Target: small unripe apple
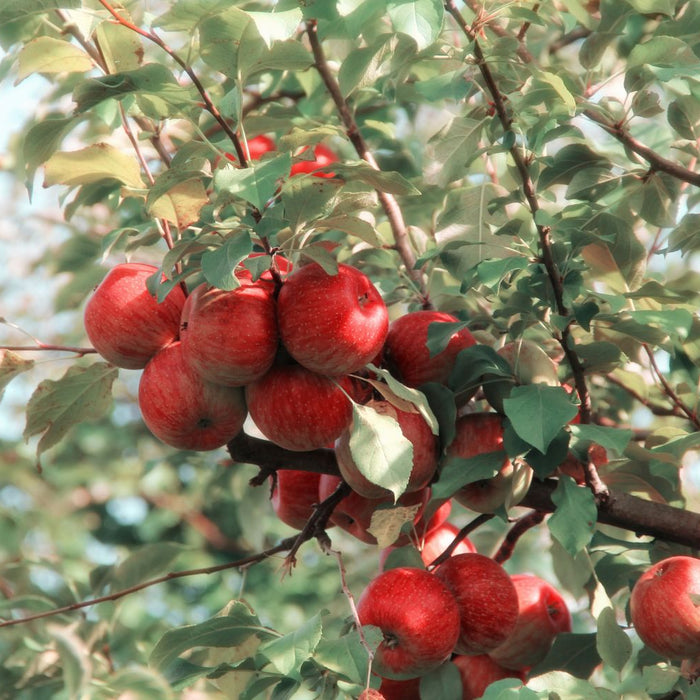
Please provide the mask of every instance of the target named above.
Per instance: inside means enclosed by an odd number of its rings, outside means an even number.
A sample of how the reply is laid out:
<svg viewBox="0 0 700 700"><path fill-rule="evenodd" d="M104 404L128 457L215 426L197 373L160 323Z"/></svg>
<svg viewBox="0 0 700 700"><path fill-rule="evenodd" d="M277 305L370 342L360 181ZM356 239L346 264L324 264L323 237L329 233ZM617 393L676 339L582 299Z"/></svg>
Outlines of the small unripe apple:
<svg viewBox="0 0 700 700"><path fill-rule="evenodd" d="M262 377L272 367L278 348L278 335L273 288L272 284L246 282L234 290L225 291L203 284L198 286L189 297L181 332L184 352L187 359L196 371L206 380L227 386L244 386Z"/></svg>
<svg viewBox="0 0 700 700"><path fill-rule="evenodd" d="M144 422L151 432L166 444L180 449L205 451L222 447L240 432L247 415L243 390L236 387L227 387L207 382L189 365L184 356L181 341L176 341L157 353L148 363L139 382L138 401Z"/></svg>
<svg viewBox="0 0 700 700"><path fill-rule="evenodd" d="M295 529L302 530L314 511L314 507L318 502L320 474L306 471L281 469L276 472L273 482L271 501L274 512L282 522Z"/></svg>
<svg viewBox="0 0 700 700"><path fill-rule="evenodd" d="M298 268L286 279L279 293L277 306L280 334L284 345L291 356L307 369L325 375L336 376L349 374L361 369L376 356L384 343L388 327L388 314L384 301L368 277L352 266L340 264L336 275L329 274L316 262Z"/></svg>
<svg viewBox="0 0 700 700"><path fill-rule="evenodd" d="M251 418L265 437L276 444L289 450L300 451L314 450L332 444L349 424L352 418L352 404L341 388L348 392L351 385L350 379L344 377L337 380L316 373L296 364L279 364L273 366L264 376L246 387L246 398Z"/></svg>
<svg viewBox="0 0 700 700"><path fill-rule="evenodd" d="M424 310L408 313L391 322L384 350L384 363L406 386L417 387L428 382L447 383L458 354L462 349L472 346L476 342L469 330L465 328L455 332L451 337L447 346L444 350L432 357L427 347L428 331L432 323L454 323L460 320L454 316L444 312Z"/></svg>
<svg viewBox="0 0 700 700"><path fill-rule="evenodd" d="M511 577L518 595L519 615L515 628L504 642L488 654L500 666L510 669L524 671L534 666L545 658L558 634L571 631L571 615L561 594L550 584L537 576L524 574L516 574Z"/></svg>
<svg viewBox="0 0 700 700"><path fill-rule="evenodd" d="M358 600L357 611L361 625L373 625L381 628L384 638L377 649L372 669L380 676L400 680L421 676L441 665L451 655L460 631L460 617L456 601L447 587L436 577L422 569L403 567L384 572L371 581Z"/></svg>
<svg viewBox="0 0 700 700"><path fill-rule="evenodd" d="M405 492L420 490L428 485L435 473L438 460L438 440L421 414L401 410L384 400L371 400L366 405L382 415L388 415L397 421L402 433L411 443L413 447L412 469ZM335 445L336 457L341 474L354 491L368 498L379 498L391 495L388 490L369 481L361 472L353 457L350 447L353 423L342 432Z"/></svg>
<svg viewBox="0 0 700 700"><path fill-rule="evenodd" d="M185 294L179 286L175 286L160 304L147 288L147 280L159 270L156 266L140 263L123 263L112 268L88 299L84 311L85 330L92 345L103 358L118 367L128 369L142 369L158 351L179 338L180 318L185 301Z"/></svg>
<svg viewBox="0 0 700 700"><path fill-rule="evenodd" d="M476 512L491 513L503 506L516 505L526 494L532 479L532 471L526 464L517 469L504 453L502 465L498 474L491 478L479 480L466 485L454 494L454 499L466 507ZM500 414L489 412L467 414L457 419L455 436L447 451L448 457L471 458L478 455L503 450L503 420Z"/></svg>
<svg viewBox="0 0 700 700"><path fill-rule="evenodd" d="M638 635L647 646L662 657L673 659L693 659L700 654L700 559L688 556L679 555L667 558L655 564L645 571L635 584L631 593L630 604L631 621Z"/></svg>
<svg viewBox="0 0 700 700"><path fill-rule="evenodd" d="M486 556L476 553L466 553L450 557L435 570L434 575L445 583L457 600L461 622L460 636L454 651L460 654L476 654L488 652L496 648L505 641L515 628L518 616L518 599L516 590L511 578L501 565Z"/></svg>
<svg viewBox="0 0 700 700"><path fill-rule="evenodd" d="M462 681L462 700L475 700L482 697L489 685L499 680L513 677L525 682L526 678L525 673L506 669L500 666L487 655L460 655L452 657L452 662L458 668Z"/></svg>

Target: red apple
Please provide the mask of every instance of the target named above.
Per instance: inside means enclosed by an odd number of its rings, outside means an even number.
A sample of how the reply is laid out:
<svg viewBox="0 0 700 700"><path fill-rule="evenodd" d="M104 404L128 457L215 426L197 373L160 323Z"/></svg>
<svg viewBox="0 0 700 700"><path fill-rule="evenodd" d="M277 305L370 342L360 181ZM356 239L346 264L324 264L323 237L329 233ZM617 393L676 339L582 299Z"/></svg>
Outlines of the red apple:
<svg viewBox="0 0 700 700"><path fill-rule="evenodd" d="M185 302L185 294L179 286L175 286L161 303L146 288L146 280L158 271L157 267L141 263L123 263L112 268L95 290L85 306L84 315L85 330L93 346L104 359L120 368L141 369L160 350L178 338L181 312Z"/></svg>
<svg viewBox="0 0 700 700"><path fill-rule="evenodd" d="M431 530L419 544L419 548L423 562L428 566L450 546L461 529L450 523L444 523L437 528ZM451 556L455 556L459 554L470 553L476 552L476 548L468 538L463 538L456 546Z"/></svg>
<svg viewBox="0 0 700 700"><path fill-rule="evenodd" d="M278 299L278 316L281 338L290 355L301 364L315 372L334 376L352 373L360 369L375 357L383 345L388 330L388 314L383 300L369 278L352 266L340 264L336 275L329 275L318 263L311 263L297 269L287 278L280 291Z"/></svg>
<svg viewBox="0 0 700 700"><path fill-rule="evenodd" d="M452 662L458 668L462 681L462 700L474 700L482 697L489 685L499 680L513 677L525 682L526 678L524 672L513 671L500 666L487 655L460 655L452 657Z"/></svg>
<svg viewBox="0 0 700 700"><path fill-rule="evenodd" d="M358 700L386 700L385 695L376 689L371 688L367 688L362 691L358 697Z"/></svg>
<svg viewBox="0 0 700 700"><path fill-rule="evenodd" d="M700 559L679 555L667 558L655 564L645 571L635 584L631 593L630 604L631 621L642 641L651 649L662 657L673 659L692 659L700 655Z"/></svg>
<svg viewBox="0 0 700 700"><path fill-rule="evenodd" d="M446 384L459 352L463 349L474 345L476 341L468 329L465 328L452 334L446 349L431 358L427 345L428 329L431 323L459 322L458 318L448 313L426 310L408 313L394 320L390 325L385 346L384 361L388 368L407 386L416 387L428 382L435 382Z"/></svg>
<svg viewBox="0 0 700 700"><path fill-rule="evenodd" d="M500 472L492 478L479 480L466 485L454 494L454 499L466 507L477 512L490 513L502 506L516 505L524 496L531 482L532 472L528 467L522 467L517 473L513 464L504 454ZM501 415L494 413L484 412L467 414L457 420L455 437L447 450L447 456L467 459L479 455L503 450L503 431Z"/></svg>
<svg viewBox="0 0 700 700"><path fill-rule="evenodd" d="M278 336L275 303L272 284L259 283L245 283L232 291L225 291L203 284L197 287L190 296L192 300L188 304L186 326L184 320L182 334L183 352L194 369L206 380L227 386L244 386L262 377L273 364L278 348Z"/></svg>
<svg viewBox="0 0 700 700"><path fill-rule="evenodd" d="M404 680L395 680L386 678L382 678L379 690L384 700L421 700L419 689L420 683L420 677Z"/></svg>
<svg viewBox="0 0 700 700"><path fill-rule="evenodd" d="M515 628L504 642L495 649L489 652L489 656L499 665L509 669L525 671L545 659L558 633L571 631L571 615L563 598L553 586L535 575L518 574L511 577L517 591L519 606L519 615Z"/></svg>
<svg viewBox="0 0 700 700"><path fill-rule="evenodd" d="M397 420L402 433L413 445L412 469L405 492L415 491L423 488L429 484L437 468L438 456L438 446L437 439L420 413L413 413L401 410L384 400L372 400L365 404L382 415L387 415ZM352 436L352 424L345 429L336 442L335 446L337 462L342 476L355 492L368 498L379 498L391 494L388 490L369 481L361 472L354 459L350 449L350 440Z"/></svg>
<svg viewBox="0 0 700 700"><path fill-rule="evenodd" d="M181 342L177 341L157 353L147 365L139 382L138 401L144 422L152 433L166 444L180 449L195 450L211 450L223 446L240 432L247 415L243 389L234 387L227 387L207 382L189 365L184 356Z"/></svg>
<svg viewBox="0 0 700 700"><path fill-rule="evenodd" d="M394 505L393 496L376 499L368 499L353 491L337 504L330 518L330 522L351 534L358 539L369 544L377 544L377 538L369 532L373 514L381 507ZM430 496L430 489L426 488L419 491L403 494L398 500L396 505L406 507L420 505L413 522L419 522L424 507ZM324 500L333 493L341 481L339 477L323 474L319 483L319 501ZM402 534L397 541L397 545L407 544L409 540L408 536Z"/></svg>
<svg viewBox="0 0 700 700"><path fill-rule="evenodd" d="M274 512L282 522L295 529L302 530L314 511L314 507L318 502L320 474L306 471L281 469L276 472L276 477L273 481L271 501Z"/></svg>
<svg viewBox="0 0 700 700"><path fill-rule="evenodd" d="M332 150L322 144L319 144L314 147L314 160L308 160L303 159L295 162L291 167L290 172L290 177L302 173L311 173L316 177L327 178L335 177L333 172L318 172L319 169L338 161L338 158ZM308 147L302 149L302 153L308 150Z"/></svg>
<svg viewBox="0 0 700 700"><path fill-rule="evenodd" d="M264 135L259 135L247 140L248 151L250 160L259 160L265 153L273 151L276 149L276 144L272 139ZM237 161L235 154L227 152L226 154L226 158L232 161ZM243 148L245 153L245 145Z"/></svg>
<svg viewBox="0 0 700 700"><path fill-rule="evenodd" d="M351 382L346 378L341 378L337 381L294 364L287 365L279 364L273 366L264 376L246 387L246 397L251 418L259 429L269 440L284 448L297 451L313 450L333 443L352 420L352 404L339 385L349 392Z"/></svg>
<svg viewBox="0 0 700 700"><path fill-rule="evenodd" d="M460 632L460 616L456 601L448 589L438 578L423 570L415 568L401 567L384 572L371 581L358 600L357 611L361 625L373 625L381 628L384 638L377 648L372 670L383 677L401 680L420 676L440 666L451 654Z"/></svg>
<svg viewBox="0 0 700 700"><path fill-rule="evenodd" d="M460 612L461 624L460 636L455 651L461 654L477 654L491 651L503 643L514 630L518 616L518 599L516 590L511 578L501 565L486 556L476 553L466 553L450 557L435 570L434 574L446 584L456 598Z"/></svg>

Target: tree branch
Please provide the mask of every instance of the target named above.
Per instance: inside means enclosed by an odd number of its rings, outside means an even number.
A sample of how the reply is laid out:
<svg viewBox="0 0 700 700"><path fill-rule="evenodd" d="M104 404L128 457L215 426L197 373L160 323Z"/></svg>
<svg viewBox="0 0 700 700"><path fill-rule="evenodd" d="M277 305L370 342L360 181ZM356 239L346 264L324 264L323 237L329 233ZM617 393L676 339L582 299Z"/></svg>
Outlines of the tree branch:
<svg viewBox="0 0 700 700"><path fill-rule="evenodd" d="M493 556L492 559L501 565L511 557L518 541L528 530L540 524L544 520L546 513L536 510L534 510L517 519L505 537L499 548Z"/></svg>
<svg viewBox="0 0 700 700"><path fill-rule="evenodd" d="M317 33L317 21L307 19L307 31L317 70L336 107L347 134L359 157L376 170L380 169L361 133L347 102L343 96L337 81L331 72ZM399 204L393 195L378 190L377 195L391 227L396 249L405 265L407 273L416 285L421 295L424 308L430 308L429 296L422 271L415 268L416 257L410 242L406 225Z"/></svg>
<svg viewBox="0 0 700 700"><path fill-rule="evenodd" d="M649 536L691 547L700 549L700 514L664 504L650 501L611 489L607 501L597 502L598 522L618 527L633 532L638 536ZM263 464L270 473L276 469L301 468L313 472L338 474L337 465L331 471L331 460L335 458L332 450L319 450L305 453L288 451L264 440L247 437L240 442L244 445L251 439L251 447L246 454L246 463ZM524 499L519 505L550 514L556 510L550 496L559 483L555 478L543 480L534 479ZM480 515L476 520L476 527L483 522ZM231 454L236 459L235 443ZM288 465L296 460L295 467ZM493 517L487 514L486 519Z"/></svg>
<svg viewBox="0 0 700 700"><path fill-rule="evenodd" d="M631 151L642 157L655 171L663 172L677 179L695 186L700 186L700 173L694 171L684 167L675 162L663 157L633 137L622 124L609 122L602 116L589 108L582 113L592 121L596 123Z"/></svg>

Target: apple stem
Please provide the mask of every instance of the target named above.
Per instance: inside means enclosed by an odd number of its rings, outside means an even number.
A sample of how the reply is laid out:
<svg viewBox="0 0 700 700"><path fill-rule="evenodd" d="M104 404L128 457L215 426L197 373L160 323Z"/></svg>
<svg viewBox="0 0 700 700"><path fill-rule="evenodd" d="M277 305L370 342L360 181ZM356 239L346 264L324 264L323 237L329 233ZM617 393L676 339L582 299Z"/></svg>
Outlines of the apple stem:
<svg viewBox="0 0 700 700"><path fill-rule="evenodd" d="M471 521L459 531L450 544L441 554L426 567L428 571L432 571L450 557L458 544L472 532L496 516L491 513L486 513L478 516Z"/></svg>

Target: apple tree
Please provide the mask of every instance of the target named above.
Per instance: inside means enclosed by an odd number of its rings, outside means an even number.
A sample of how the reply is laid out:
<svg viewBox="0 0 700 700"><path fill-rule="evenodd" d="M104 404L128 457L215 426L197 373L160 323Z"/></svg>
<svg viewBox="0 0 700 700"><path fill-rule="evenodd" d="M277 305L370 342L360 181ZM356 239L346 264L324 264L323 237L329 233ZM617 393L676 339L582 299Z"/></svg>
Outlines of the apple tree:
<svg viewBox="0 0 700 700"><path fill-rule="evenodd" d="M700 214L700 3L687 0L6 0L0 3L1 76L9 113L27 84L35 92L3 158L6 193L0 383L1 439L0 696L11 698L523 698L700 698L700 504L698 479L700 348L698 261Z"/></svg>

